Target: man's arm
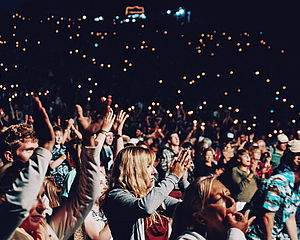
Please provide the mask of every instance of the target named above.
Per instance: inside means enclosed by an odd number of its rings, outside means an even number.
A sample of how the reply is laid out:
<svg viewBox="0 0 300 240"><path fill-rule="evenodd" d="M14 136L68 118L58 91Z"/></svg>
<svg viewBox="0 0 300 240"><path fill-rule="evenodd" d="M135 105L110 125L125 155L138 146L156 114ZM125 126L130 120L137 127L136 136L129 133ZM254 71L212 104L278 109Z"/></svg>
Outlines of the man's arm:
<svg viewBox="0 0 300 240"><path fill-rule="evenodd" d="M41 187L50 161L52 156L51 151L54 144L54 133L48 116L41 102L38 98L34 98L35 116L36 121L34 127L39 142L40 148L36 149L34 153L30 158L29 162L20 171L12 183L12 188L5 193L6 201L0 205L0 225L5 227L0 227L0 239L8 239L14 231L27 216L29 211L34 203Z"/></svg>
<svg viewBox="0 0 300 240"><path fill-rule="evenodd" d="M263 222L266 234L266 235L265 239L268 240L272 240L272 232L274 225L274 220L275 212L266 212L263 217Z"/></svg>

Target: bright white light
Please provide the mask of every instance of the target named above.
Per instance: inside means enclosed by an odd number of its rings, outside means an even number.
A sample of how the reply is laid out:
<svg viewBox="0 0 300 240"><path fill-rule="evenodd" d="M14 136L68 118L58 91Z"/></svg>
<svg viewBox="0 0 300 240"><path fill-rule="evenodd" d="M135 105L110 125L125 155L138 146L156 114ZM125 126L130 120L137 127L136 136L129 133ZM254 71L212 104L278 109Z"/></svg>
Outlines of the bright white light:
<svg viewBox="0 0 300 240"><path fill-rule="evenodd" d="M167 10L166 12L167 14L171 14L171 10Z"/></svg>
<svg viewBox="0 0 300 240"><path fill-rule="evenodd" d="M180 7L178 11L178 15L179 14L181 15L185 13L185 10L184 9Z"/></svg>

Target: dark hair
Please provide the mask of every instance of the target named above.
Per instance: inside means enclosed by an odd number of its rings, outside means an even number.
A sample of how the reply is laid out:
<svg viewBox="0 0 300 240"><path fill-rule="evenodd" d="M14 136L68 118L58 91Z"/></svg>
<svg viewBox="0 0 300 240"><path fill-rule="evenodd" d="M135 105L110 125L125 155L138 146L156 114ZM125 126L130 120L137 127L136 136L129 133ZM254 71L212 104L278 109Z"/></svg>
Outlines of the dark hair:
<svg viewBox="0 0 300 240"><path fill-rule="evenodd" d="M165 140L170 140L171 139L171 135L174 134L178 134L179 137L179 133L176 131L171 131L167 133L165 137Z"/></svg>
<svg viewBox="0 0 300 240"><path fill-rule="evenodd" d="M206 149L203 151L203 155L205 158L206 153L210 151L213 153L213 157L215 158L215 150L212 148L210 147Z"/></svg>
<svg viewBox="0 0 300 240"><path fill-rule="evenodd" d="M58 126L54 126L53 129L54 132L59 131L63 132L63 131L62 127Z"/></svg>
<svg viewBox="0 0 300 240"><path fill-rule="evenodd" d="M289 166L294 171L296 170L294 165L293 161L295 158L295 157L300 155L299 151L298 153L294 153L292 152L288 149L287 149L284 154L281 158L281 164L279 165L284 165L284 164Z"/></svg>
<svg viewBox="0 0 300 240"><path fill-rule="evenodd" d="M241 158L240 157L245 154L249 154L249 151L243 148L244 149L239 149L236 154L237 158Z"/></svg>
<svg viewBox="0 0 300 240"><path fill-rule="evenodd" d="M186 148L193 149L193 144L190 142L185 142L182 144L182 148Z"/></svg>

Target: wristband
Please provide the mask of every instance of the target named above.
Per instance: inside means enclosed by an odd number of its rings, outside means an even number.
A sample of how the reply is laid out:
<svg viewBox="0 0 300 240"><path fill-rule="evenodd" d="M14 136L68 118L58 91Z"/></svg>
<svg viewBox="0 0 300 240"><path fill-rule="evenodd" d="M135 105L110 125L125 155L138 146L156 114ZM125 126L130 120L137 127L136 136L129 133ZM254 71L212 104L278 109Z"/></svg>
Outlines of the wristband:
<svg viewBox="0 0 300 240"><path fill-rule="evenodd" d="M115 137L116 139L120 139L118 138L122 137L122 135L116 134Z"/></svg>
<svg viewBox="0 0 300 240"><path fill-rule="evenodd" d="M108 133L108 131L101 129L100 132L101 133L105 135L105 137Z"/></svg>

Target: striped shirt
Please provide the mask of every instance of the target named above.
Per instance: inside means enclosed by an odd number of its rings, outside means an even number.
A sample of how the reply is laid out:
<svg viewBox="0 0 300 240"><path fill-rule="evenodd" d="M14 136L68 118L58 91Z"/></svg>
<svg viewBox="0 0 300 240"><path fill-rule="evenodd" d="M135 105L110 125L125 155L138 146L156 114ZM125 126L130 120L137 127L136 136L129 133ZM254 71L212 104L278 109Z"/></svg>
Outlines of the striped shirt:
<svg viewBox="0 0 300 240"><path fill-rule="evenodd" d="M273 239L286 239L281 237L283 228L291 215L296 212L297 208L300 204L300 190L298 186L295 190L295 177L293 172L289 171L275 175L266 180L260 190L252 200L253 204L251 209L256 217L257 215L257 220L251 225L247 234L248 239L260 239L264 238L265 232L263 223L262 218L264 212L276 212L274 218L274 226L272 231Z"/></svg>

